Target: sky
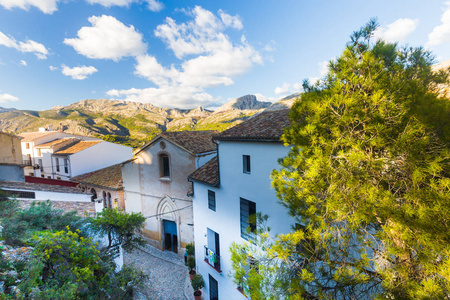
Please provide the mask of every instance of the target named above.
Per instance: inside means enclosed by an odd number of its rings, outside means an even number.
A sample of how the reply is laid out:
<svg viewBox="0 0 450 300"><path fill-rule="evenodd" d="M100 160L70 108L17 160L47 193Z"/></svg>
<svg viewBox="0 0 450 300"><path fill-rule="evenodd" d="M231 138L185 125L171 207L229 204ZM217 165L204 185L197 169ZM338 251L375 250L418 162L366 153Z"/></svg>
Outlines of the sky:
<svg viewBox="0 0 450 300"><path fill-rule="evenodd" d="M328 62L341 54L352 32L363 26L372 18L377 18L380 26L375 35L387 41L415 47L421 46L435 54L437 63L450 58L450 2L429 0L351 1L252 0L238 1L196 0L171 1L159 0L0 0L0 107L34 110L45 110L60 105L66 105L86 99L115 99L141 102L169 108L215 108L235 98L248 94L255 94L260 101L275 101L293 93L300 92L303 79L314 81L326 74Z"/></svg>

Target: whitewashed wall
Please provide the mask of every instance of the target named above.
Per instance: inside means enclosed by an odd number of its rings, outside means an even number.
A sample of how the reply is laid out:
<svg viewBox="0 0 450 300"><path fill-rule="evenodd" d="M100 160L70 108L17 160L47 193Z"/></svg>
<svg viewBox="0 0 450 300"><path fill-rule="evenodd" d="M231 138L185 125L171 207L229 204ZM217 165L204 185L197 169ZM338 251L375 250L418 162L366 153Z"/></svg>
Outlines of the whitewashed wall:
<svg viewBox="0 0 450 300"><path fill-rule="evenodd" d="M125 146L113 143L102 141L102 142L69 156L70 165L69 168L69 176L72 177L103 168L125 161L132 158L132 148ZM63 165L59 173L62 176L66 176Z"/></svg>
<svg viewBox="0 0 450 300"><path fill-rule="evenodd" d="M201 273L205 281L204 298L209 299L209 274L218 281L219 299L246 299L237 289L237 287L228 276L231 271L231 256L229 249L233 241L240 243L244 241L240 235L240 197L256 203L256 211L269 215L268 226L272 227L272 235L289 232L295 221L287 215L287 210L278 203L275 192L271 187L270 175L272 170L281 168L277 162L278 158L285 157L290 149L279 143L273 143L253 142L249 143L239 142L229 142L219 141L220 187L215 188L199 183L194 183L194 205L195 243L197 272ZM219 234L221 265L222 272L219 273L204 261L204 247L207 243L207 227ZM208 189L216 192L216 212L208 208ZM251 174L243 174L243 160L242 155L251 155Z"/></svg>

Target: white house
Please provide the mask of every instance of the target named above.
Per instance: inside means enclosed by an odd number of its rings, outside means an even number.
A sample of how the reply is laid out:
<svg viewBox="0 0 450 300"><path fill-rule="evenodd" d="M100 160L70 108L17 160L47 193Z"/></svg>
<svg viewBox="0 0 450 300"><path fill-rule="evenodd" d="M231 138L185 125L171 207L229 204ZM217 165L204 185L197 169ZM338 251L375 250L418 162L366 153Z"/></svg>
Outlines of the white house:
<svg viewBox="0 0 450 300"><path fill-rule="evenodd" d="M156 137L136 152L133 160L124 163L122 170L125 204L126 212L141 212L147 219L142 233L148 238L150 244L160 249L172 251L183 255L187 244L193 242L194 238L191 191L193 185L187 180L187 176L216 155L216 146L212 141L212 136L218 132L212 131L182 131L180 132L165 132Z"/></svg>
<svg viewBox="0 0 450 300"><path fill-rule="evenodd" d="M25 165L24 172L26 176L38 176L47 178L56 179L56 175L52 172L50 156L53 152L75 140L98 141L102 139L92 137L75 135L59 131L55 131L40 127L38 132L28 132L20 133L18 136L22 138L21 143L21 147L23 159L23 164Z"/></svg>
<svg viewBox="0 0 450 300"><path fill-rule="evenodd" d="M125 146L100 140L94 141L90 141L76 140L76 142L67 145L54 152L51 156L51 163L52 171L56 179L68 180L72 177L97 170L103 168L128 160L132 158L132 148Z"/></svg>
<svg viewBox="0 0 450 300"><path fill-rule="evenodd" d="M249 216L258 212L269 215L268 224L272 229L273 234L289 232L295 223L293 218L289 217L286 209L278 203L275 192L271 187L270 175L273 169L279 169L278 159L287 156L289 149L280 140L284 127L289 126L288 110L264 112L215 136L218 147L217 159L212 160L197 170L189 176L189 180L193 182L193 191L196 269L203 277L205 282L204 299L246 299L242 292L229 276L232 269L230 249L232 242L238 243L252 239L252 233L247 232L247 227L256 228L249 220Z"/></svg>

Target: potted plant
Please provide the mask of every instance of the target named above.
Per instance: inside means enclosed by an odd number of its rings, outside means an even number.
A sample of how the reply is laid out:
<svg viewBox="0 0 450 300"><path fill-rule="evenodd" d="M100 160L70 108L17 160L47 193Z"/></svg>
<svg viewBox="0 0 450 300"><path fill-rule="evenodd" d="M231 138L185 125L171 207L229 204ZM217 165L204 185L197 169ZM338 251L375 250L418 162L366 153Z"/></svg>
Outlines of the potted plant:
<svg viewBox="0 0 450 300"><path fill-rule="evenodd" d="M193 244L191 243L189 244L187 244L186 247L186 251L188 256L194 256L195 250L195 248Z"/></svg>
<svg viewBox="0 0 450 300"><path fill-rule="evenodd" d="M189 257L186 264L188 266L189 270L189 275L191 280L192 280L196 273L195 268L196 263L195 262L195 258L193 256L189 256Z"/></svg>
<svg viewBox="0 0 450 300"><path fill-rule="evenodd" d="M194 293L193 293L195 300L201 300L202 296L202 292L199 290L202 289L204 286L204 281L202 276L198 274L196 275L195 275L191 281L191 284L194 290Z"/></svg>

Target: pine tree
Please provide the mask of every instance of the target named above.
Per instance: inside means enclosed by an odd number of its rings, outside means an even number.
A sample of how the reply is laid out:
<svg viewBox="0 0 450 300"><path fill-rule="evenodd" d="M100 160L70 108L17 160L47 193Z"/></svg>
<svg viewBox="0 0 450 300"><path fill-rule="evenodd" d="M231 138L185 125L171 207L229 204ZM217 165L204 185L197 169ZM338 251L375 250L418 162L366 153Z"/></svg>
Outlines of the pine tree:
<svg viewBox="0 0 450 300"><path fill-rule="evenodd" d="M284 142L293 146L288 156L281 160L282 169L272 173L273 184L280 202L301 225L290 233L279 237L264 249L267 255L278 259L275 271L283 274L272 274L275 286L282 286L279 298L302 299L446 299L450 296L450 100L441 92L443 84L447 84L449 71L432 72L433 54L420 48L402 47L372 38L378 22L371 20L367 25L352 34L351 39L341 56L330 63L328 75L322 81L314 85L304 83L305 92L292 108L290 116L293 125L284 132ZM236 254L243 249L233 249Z"/></svg>

